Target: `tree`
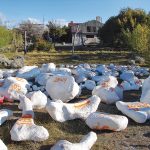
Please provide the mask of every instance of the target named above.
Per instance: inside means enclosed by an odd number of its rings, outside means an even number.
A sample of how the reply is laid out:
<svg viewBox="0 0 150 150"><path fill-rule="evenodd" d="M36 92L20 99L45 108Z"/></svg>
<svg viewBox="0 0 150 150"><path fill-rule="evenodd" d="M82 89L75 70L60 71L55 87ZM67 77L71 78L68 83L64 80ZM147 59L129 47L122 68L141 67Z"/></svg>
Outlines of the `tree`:
<svg viewBox="0 0 150 150"><path fill-rule="evenodd" d="M138 9L132 10L134 9L127 8L126 9L122 9L118 15L116 16L114 16L107 20L106 22L100 30L99 35L100 38L105 45L110 46L124 46L124 39L122 39L122 31L127 31L128 29L130 33L131 32L135 29L138 24L142 25L146 25L146 26L150 27L150 15L147 14L144 10Z"/></svg>
<svg viewBox="0 0 150 150"><path fill-rule="evenodd" d="M55 42L59 40L61 36L62 36L66 34L65 28L61 26L61 25L56 22L58 21L49 21L47 25L47 26L49 30L49 35L52 39L52 40L54 43L55 46Z"/></svg>
<svg viewBox="0 0 150 150"><path fill-rule="evenodd" d="M123 31L124 39L125 42L126 40L126 46L130 49L141 54L150 54L149 47L150 49L150 30L148 26L144 25L143 26L139 24L138 24L132 32L128 31L130 30Z"/></svg>
<svg viewBox="0 0 150 150"><path fill-rule="evenodd" d="M0 48L10 45L12 40L12 35L11 30L8 30L7 28L0 26Z"/></svg>
<svg viewBox="0 0 150 150"><path fill-rule="evenodd" d="M24 33L26 30L27 34L27 41L28 43L32 43L35 44L37 39L42 38L44 31L44 26L45 25L41 24L36 23L38 24L33 23L29 20L22 22L19 27L19 29L24 37Z"/></svg>
<svg viewBox="0 0 150 150"><path fill-rule="evenodd" d="M23 48L23 37L21 33L18 31L20 30L14 29L12 31L12 44L13 48L17 53L19 49Z"/></svg>

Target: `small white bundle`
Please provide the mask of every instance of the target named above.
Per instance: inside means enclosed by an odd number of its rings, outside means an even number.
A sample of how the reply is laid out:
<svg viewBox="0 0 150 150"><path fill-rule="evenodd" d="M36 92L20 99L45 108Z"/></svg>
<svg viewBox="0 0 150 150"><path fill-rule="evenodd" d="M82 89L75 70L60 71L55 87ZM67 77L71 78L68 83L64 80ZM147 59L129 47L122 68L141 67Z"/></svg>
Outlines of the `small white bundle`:
<svg viewBox="0 0 150 150"><path fill-rule="evenodd" d="M106 113L100 112L96 112L92 113L88 116L86 120L86 124L92 129L101 130L106 130L119 131L123 130L127 127L128 123L128 119L124 116L118 115L114 115Z"/></svg>
<svg viewBox="0 0 150 150"><path fill-rule="evenodd" d="M93 95L97 95L102 101L103 102L107 104L111 104L116 102L117 101L121 100L120 94L117 94L119 93L115 90L117 89L111 88L106 88L100 85L101 86L97 86L93 89L92 94ZM124 91L119 91L122 92Z"/></svg>
<svg viewBox="0 0 150 150"><path fill-rule="evenodd" d="M46 85L46 90L52 99L52 100L56 101L58 100L62 100L63 102L67 102L71 100L77 96L80 91L80 88L72 76L56 75L55 76L51 76L47 82Z"/></svg>
<svg viewBox="0 0 150 150"><path fill-rule="evenodd" d="M27 114L23 116L18 120L17 121L14 125L10 131L11 136L11 140L16 141L25 141L29 140L36 141L43 141L48 139L49 135L48 131L42 126L35 125L31 115L27 115Z"/></svg>
<svg viewBox="0 0 150 150"><path fill-rule="evenodd" d="M84 86L86 88L89 90L93 90L96 86L96 85L95 81L90 80L86 80Z"/></svg>
<svg viewBox="0 0 150 150"><path fill-rule="evenodd" d="M41 68L41 71L47 73L47 72L51 72L55 71L56 67L57 66L53 63L49 63L47 64L43 64Z"/></svg>
<svg viewBox="0 0 150 150"><path fill-rule="evenodd" d="M0 150L8 150L6 146L0 138Z"/></svg>
<svg viewBox="0 0 150 150"><path fill-rule="evenodd" d="M145 102L150 104L150 76L146 79L145 80L142 87L142 94L140 100L141 102Z"/></svg>
<svg viewBox="0 0 150 150"><path fill-rule="evenodd" d="M5 109L1 109L0 112L0 125L2 125L9 117L13 116L13 112L11 110Z"/></svg>
<svg viewBox="0 0 150 150"><path fill-rule="evenodd" d="M84 136L82 140L81 139L80 143L72 143L66 140L61 140L56 143L51 149L52 150L90 150L96 141L97 139L97 137L96 133L92 132L89 132L88 134Z"/></svg>
<svg viewBox="0 0 150 150"><path fill-rule="evenodd" d="M115 103L117 104L116 105L118 109L119 110L124 114L126 115L135 121L135 122L142 123L146 122L147 119L150 119L150 104L146 103L138 102L125 102L119 101Z"/></svg>
<svg viewBox="0 0 150 150"><path fill-rule="evenodd" d="M39 70L38 66L25 66L20 69L18 71L16 76L22 78L29 80L35 78L39 73L40 75L40 68Z"/></svg>
<svg viewBox="0 0 150 150"><path fill-rule="evenodd" d="M47 103L47 96L43 93L41 91L38 91L34 92L30 92L26 94L26 96L30 101L32 105L33 109L40 109L45 108L45 107ZM21 103L20 103L19 108L22 109ZM20 97L20 102L22 100L22 97Z"/></svg>
<svg viewBox="0 0 150 150"><path fill-rule="evenodd" d="M94 95L94 96L91 97L87 99L77 103L63 103L62 101L50 102L47 104L46 109L52 118L57 121L62 122L69 120L72 120L78 118L85 119L92 113L96 111L98 107L100 102L100 98L99 97Z"/></svg>

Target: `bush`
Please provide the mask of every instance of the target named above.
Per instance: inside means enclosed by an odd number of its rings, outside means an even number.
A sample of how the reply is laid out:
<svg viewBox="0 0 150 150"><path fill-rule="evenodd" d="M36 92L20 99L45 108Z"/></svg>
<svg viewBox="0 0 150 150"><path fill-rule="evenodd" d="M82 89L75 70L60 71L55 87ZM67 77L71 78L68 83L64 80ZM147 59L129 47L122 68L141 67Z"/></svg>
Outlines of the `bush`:
<svg viewBox="0 0 150 150"><path fill-rule="evenodd" d="M42 51L55 51L54 45L51 43L42 39L39 39L36 44L36 46L37 50Z"/></svg>
<svg viewBox="0 0 150 150"><path fill-rule="evenodd" d="M135 52L138 52L140 54L149 54L150 52L149 53L150 43L150 31L148 27L149 26L143 25L143 26L139 24L138 24L132 32L128 31L128 30L123 32L124 42L125 42L127 47L131 50Z"/></svg>

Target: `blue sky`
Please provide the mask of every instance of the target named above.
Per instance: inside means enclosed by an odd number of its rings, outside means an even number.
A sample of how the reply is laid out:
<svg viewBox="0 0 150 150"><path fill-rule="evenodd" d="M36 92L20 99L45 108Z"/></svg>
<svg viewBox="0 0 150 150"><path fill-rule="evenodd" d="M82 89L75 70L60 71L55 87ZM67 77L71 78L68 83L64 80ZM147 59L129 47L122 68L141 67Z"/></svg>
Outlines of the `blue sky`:
<svg viewBox="0 0 150 150"><path fill-rule="evenodd" d="M110 16L116 15L118 14L121 8L131 7L132 8L141 8L147 11L148 13L150 10L150 0L0 0L0 18L6 21L8 21L16 23L29 18L32 20L38 20L42 21L43 15L45 19L45 22L49 20L59 20L65 23L65 22L69 22L72 20L76 22L83 22L88 20L95 19L96 16L101 16L104 23Z"/></svg>

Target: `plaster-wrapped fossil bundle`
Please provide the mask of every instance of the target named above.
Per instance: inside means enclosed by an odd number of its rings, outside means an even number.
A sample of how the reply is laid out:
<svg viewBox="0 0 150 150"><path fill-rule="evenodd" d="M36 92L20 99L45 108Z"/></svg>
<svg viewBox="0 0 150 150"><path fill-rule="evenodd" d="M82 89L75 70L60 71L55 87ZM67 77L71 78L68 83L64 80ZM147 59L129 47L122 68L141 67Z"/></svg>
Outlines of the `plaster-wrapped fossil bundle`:
<svg viewBox="0 0 150 150"><path fill-rule="evenodd" d="M96 112L92 113L88 116L86 120L86 124L92 129L101 130L106 130L119 131L123 130L127 127L128 123L128 119L124 116L118 115L114 115L106 113L99 112Z"/></svg>
<svg viewBox="0 0 150 150"><path fill-rule="evenodd" d="M5 109L1 109L0 112L0 125L2 125L9 117L13 116L13 112L11 110Z"/></svg>
<svg viewBox="0 0 150 150"><path fill-rule="evenodd" d="M0 138L0 149L3 150L8 150L6 146Z"/></svg>
<svg viewBox="0 0 150 150"><path fill-rule="evenodd" d="M91 97L87 99L77 103L63 103L62 101L50 102L47 104L46 108L48 112L53 119L57 121L62 122L69 120L72 120L77 118L86 119L91 113L96 111L98 107L100 102L100 98L99 97L94 95L94 96Z"/></svg>
<svg viewBox="0 0 150 150"><path fill-rule="evenodd" d="M17 121L12 128L10 132L11 136L11 139L14 141L24 141L28 140L37 141L43 141L47 139L48 139L49 135L48 131L42 126L35 125L33 119L34 115L32 107L32 104L30 100L24 96L22 96L22 100L21 101L23 108L22 117L19 119Z"/></svg>
<svg viewBox="0 0 150 150"><path fill-rule="evenodd" d="M34 92L30 92L26 94L26 98L29 99L32 105L33 109L41 109L46 107L47 101L47 96L43 93L40 91L36 91ZM20 96L20 100L19 109L22 109L23 105L22 107L22 99L24 99L24 97Z"/></svg>
<svg viewBox="0 0 150 150"><path fill-rule="evenodd" d="M47 82L46 86L46 90L52 99L53 100L62 100L63 102L67 102L71 100L77 96L80 90L80 88L72 76L56 75L55 76L51 76Z"/></svg>
<svg viewBox="0 0 150 150"><path fill-rule="evenodd" d="M150 104L146 103L138 102L123 102L120 101L116 102L116 105L118 109L119 110L124 114L128 116L130 118L134 120L135 122L142 123L146 122L147 119L150 119Z"/></svg>
<svg viewBox="0 0 150 150"><path fill-rule="evenodd" d="M9 77L7 78L1 82L0 93L0 95L5 97L6 99L10 100L12 99L19 100L19 96L22 95L26 94L27 93L27 89L29 86L29 84L25 79L16 77Z"/></svg>
<svg viewBox="0 0 150 150"><path fill-rule="evenodd" d="M36 141L43 141L47 139L48 139L49 135L48 131L42 126L35 125L34 122L34 121L31 115L25 115L23 116L18 120L17 121L12 128L10 132L11 136L11 140L16 141L25 141L29 140Z"/></svg>
<svg viewBox="0 0 150 150"><path fill-rule="evenodd" d="M150 75L144 82L142 88L142 94L140 100L141 102L145 102L150 104Z"/></svg>
<svg viewBox="0 0 150 150"><path fill-rule="evenodd" d="M61 140L56 143L51 149L52 150L90 150L96 141L97 140L97 136L96 133L92 132L89 133L83 137L83 139L78 143L72 143L66 140Z"/></svg>
<svg viewBox="0 0 150 150"><path fill-rule="evenodd" d="M16 76L22 78L29 80L35 78L39 73L40 75L40 69L36 66L25 66L20 69L18 71Z"/></svg>

